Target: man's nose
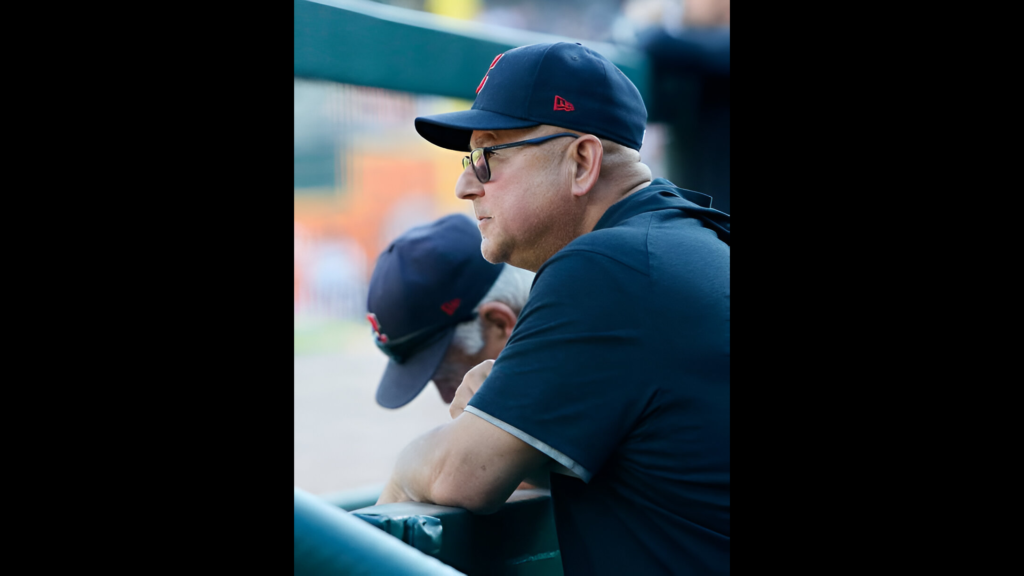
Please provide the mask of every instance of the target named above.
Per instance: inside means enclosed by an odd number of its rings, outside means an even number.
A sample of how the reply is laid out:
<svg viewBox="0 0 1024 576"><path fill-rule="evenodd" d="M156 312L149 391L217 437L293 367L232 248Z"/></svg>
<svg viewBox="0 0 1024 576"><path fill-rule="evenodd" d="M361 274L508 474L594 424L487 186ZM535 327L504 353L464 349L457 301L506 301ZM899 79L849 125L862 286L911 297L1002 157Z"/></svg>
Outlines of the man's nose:
<svg viewBox="0 0 1024 576"><path fill-rule="evenodd" d="M484 194L483 186L475 175L472 166L468 166L462 173L457 181L455 191L457 198L465 200L472 200Z"/></svg>

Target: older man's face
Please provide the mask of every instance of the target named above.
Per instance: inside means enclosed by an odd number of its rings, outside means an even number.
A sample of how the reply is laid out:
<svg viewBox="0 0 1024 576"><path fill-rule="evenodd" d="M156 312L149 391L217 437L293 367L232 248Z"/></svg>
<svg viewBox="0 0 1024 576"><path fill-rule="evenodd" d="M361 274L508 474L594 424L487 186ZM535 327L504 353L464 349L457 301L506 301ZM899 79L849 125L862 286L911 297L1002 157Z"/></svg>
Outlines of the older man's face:
<svg viewBox="0 0 1024 576"><path fill-rule="evenodd" d="M444 402L450 404L454 398L456 392L467 372L484 360L493 358L486 358L487 345L478 354L472 355L467 354L455 345L450 345L444 358L431 378L438 390Z"/></svg>
<svg viewBox="0 0 1024 576"><path fill-rule="evenodd" d="M516 320L516 314L503 303L492 301L480 305L480 316L476 321L481 331L483 345L475 354L468 354L458 343L458 339L453 340L440 364L431 378L444 401L450 404L453 399L467 372L484 361L497 359L506 344Z"/></svg>
<svg viewBox="0 0 1024 576"><path fill-rule="evenodd" d="M535 271L555 251L573 238L572 219L567 216L572 211L571 176L565 168L564 157L572 139L555 139L539 145L531 145L496 151L488 159L492 178L486 183L480 183L471 167L464 170L456 184L456 196L472 201L482 238L481 250L485 259L492 263L505 262L517 267ZM471 147L475 148L519 141L561 131L556 128L543 126L524 130L473 131Z"/></svg>

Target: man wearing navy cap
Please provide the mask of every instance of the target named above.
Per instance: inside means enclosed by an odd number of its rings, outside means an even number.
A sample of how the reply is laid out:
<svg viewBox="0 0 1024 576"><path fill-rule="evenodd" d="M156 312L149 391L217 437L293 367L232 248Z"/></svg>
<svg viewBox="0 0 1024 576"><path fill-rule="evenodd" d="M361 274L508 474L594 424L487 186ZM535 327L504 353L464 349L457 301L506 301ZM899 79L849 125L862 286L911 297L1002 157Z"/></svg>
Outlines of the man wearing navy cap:
<svg viewBox="0 0 1024 576"><path fill-rule="evenodd" d="M466 373L482 361L496 358L504 346L528 297L533 273L500 263L492 264L483 259L479 249L481 237L475 222L462 214L452 214L405 232L385 249L377 260L368 291L368 315L377 347L390 358L377 390L376 401L385 408L398 408L413 400L429 382L433 381L444 403L451 403Z"/></svg>
<svg viewBox="0 0 1024 576"><path fill-rule="evenodd" d="M483 362L466 375L450 408L454 420L414 440L402 453L378 503L413 500L463 507L480 514L496 511L524 477L536 483L549 479L562 562L565 574L727 574L729 570L729 216L711 208L711 198L653 176L639 159L647 113L639 93L625 75L603 56L576 43L555 43L518 47L494 58L480 84L471 110L416 118L417 132L437 146L467 152L455 194L474 203L484 258L537 272L529 300L498 360Z"/></svg>

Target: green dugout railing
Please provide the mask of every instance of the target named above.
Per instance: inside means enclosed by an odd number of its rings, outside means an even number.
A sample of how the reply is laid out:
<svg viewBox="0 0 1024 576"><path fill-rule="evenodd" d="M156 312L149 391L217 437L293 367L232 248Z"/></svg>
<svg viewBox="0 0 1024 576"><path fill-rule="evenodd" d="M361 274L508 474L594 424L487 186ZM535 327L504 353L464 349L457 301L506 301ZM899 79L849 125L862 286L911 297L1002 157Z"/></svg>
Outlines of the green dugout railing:
<svg viewBox="0 0 1024 576"><path fill-rule="evenodd" d="M458 574L504 576L559 576L563 574L549 491L540 489L517 490L497 513L478 516L460 508L406 502L387 504L346 511L321 498L296 488L294 530L295 576L398 574Z"/></svg>
<svg viewBox="0 0 1024 576"><path fill-rule="evenodd" d="M476 89L494 56L512 48L533 43L577 40L568 38L464 21L362 0L294 0L294 73L296 77L330 80L337 82L473 100ZM586 46L604 55L626 74L647 100L649 76L647 59L641 52L605 43L583 41Z"/></svg>

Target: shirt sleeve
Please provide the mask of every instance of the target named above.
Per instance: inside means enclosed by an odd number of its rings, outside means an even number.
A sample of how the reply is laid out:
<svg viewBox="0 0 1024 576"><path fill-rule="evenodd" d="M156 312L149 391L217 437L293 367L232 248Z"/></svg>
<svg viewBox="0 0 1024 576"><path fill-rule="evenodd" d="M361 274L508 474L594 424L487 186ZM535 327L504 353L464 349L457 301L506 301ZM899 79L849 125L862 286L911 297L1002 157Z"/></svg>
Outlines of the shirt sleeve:
<svg viewBox="0 0 1024 576"><path fill-rule="evenodd" d="M543 266L537 275L530 297L506 346L466 410L502 428L540 450L588 483L643 416L654 392L654 384L644 379L644 340L651 327L645 295L649 295L650 278L643 272L600 253L578 250L562 251Z"/></svg>

